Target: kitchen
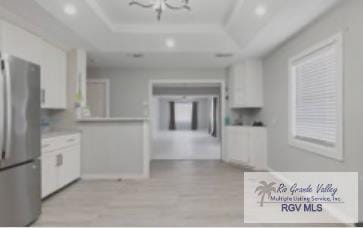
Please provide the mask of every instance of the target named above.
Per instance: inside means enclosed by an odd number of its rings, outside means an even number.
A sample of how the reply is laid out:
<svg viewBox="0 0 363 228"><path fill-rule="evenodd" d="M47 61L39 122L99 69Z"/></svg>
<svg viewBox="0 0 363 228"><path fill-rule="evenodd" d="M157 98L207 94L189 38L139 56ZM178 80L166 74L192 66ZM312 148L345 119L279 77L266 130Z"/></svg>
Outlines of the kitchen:
<svg viewBox="0 0 363 228"><path fill-rule="evenodd" d="M202 0L176 1L185 4L178 10L166 6L154 11L135 0L125 1L76 0L72 1L56 0L1 0L0 5L0 56L1 60L0 89L0 149L0 226L173 226L242 226L244 192L243 173L259 171L269 172L284 171L361 172L359 130L356 126L360 119L361 108L353 103L361 89L358 40L363 33L358 25L361 18L362 3L357 0L323 0L313 1L229 0L225 2L214 1L206 8ZM337 111L337 135L328 130L336 127L324 122L325 134L317 135L325 140L337 140L334 153L304 147L301 137L292 137L292 117L296 112L290 110L291 83L288 76L296 64L305 64L298 55L295 61L290 60L297 54L332 35L328 43L339 44L343 41L345 50L356 57L346 63L345 96L335 102L345 101L344 116ZM207 100L211 101L214 119L203 125L203 130L218 129L215 138L218 151L207 158L199 155L198 151L209 152L201 141L195 140L197 156L164 156L160 151L179 145L178 151L194 148L177 136L171 141L155 140L155 121L163 119L166 126L170 123L170 106L165 109L167 114L160 118L153 107L154 97L163 99L167 105L173 99ZM155 92L157 86L169 90L182 87L200 91L189 96L172 93L167 95ZM88 94L91 82L105 84L104 90L100 87ZM217 90L212 93L197 94L208 86ZM302 126L299 130L304 134L311 132ZM337 24L332 22L341 17L347 18ZM320 106L331 108L329 102ZM292 15L297 19L288 23ZM337 31L343 34L341 39ZM231 212L227 217L225 211Z"/></svg>

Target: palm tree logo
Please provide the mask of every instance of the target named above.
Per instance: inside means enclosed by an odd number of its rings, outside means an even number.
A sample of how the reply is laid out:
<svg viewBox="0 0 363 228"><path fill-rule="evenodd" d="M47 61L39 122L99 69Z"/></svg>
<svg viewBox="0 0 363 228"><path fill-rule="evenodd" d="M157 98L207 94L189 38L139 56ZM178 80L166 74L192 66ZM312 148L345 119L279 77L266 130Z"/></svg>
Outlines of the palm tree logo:
<svg viewBox="0 0 363 228"><path fill-rule="evenodd" d="M273 182L272 182L268 184L267 183L266 181L261 181L258 183L262 184L255 189L255 193L258 192L258 196L262 197L261 198L260 205L262 208L265 200L265 196L267 195L270 199L272 191L273 192L276 192L276 188L273 186L277 183Z"/></svg>

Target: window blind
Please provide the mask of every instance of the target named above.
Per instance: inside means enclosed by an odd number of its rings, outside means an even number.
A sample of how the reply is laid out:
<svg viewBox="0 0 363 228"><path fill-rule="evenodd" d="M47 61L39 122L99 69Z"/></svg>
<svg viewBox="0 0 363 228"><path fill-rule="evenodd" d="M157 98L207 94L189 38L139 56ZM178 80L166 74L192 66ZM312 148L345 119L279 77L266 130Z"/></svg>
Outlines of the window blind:
<svg viewBox="0 0 363 228"><path fill-rule="evenodd" d="M336 145L337 139L338 97L337 82L339 66L338 65L338 51L334 42L312 52L297 60L293 64L293 71L295 86L295 92L293 109L293 133L295 138L332 147Z"/></svg>

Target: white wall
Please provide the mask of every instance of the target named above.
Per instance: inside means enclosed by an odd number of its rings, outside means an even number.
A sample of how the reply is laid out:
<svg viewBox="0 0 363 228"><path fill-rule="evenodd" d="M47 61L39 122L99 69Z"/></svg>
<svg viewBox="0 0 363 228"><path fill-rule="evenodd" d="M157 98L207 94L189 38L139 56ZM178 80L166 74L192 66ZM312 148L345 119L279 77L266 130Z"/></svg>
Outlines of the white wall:
<svg viewBox="0 0 363 228"><path fill-rule="evenodd" d="M211 114L212 98L208 99L207 97L206 99L202 99L198 101L198 129L208 129L209 127Z"/></svg>
<svg viewBox="0 0 363 228"><path fill-rule="evenodd" d="M109 78L110 80L111 93L110 98L111 102L110 109L111 116L134 117L139 117L144 115L144 102L148 103L149 89L149 81L152 80L174 79L179 80L202 80L206 79L225 80L226 76L226 71L223 69L218 70L214 69L202 69L198 70L192 69L188 70L184 69L172 70L150 70L116 69L96 69L92 68L88 70L88 78Z"/></svg>
<svg viewBox="0 0 363 228"><path fill-rule="evenodd" d="M344 0L340 5L308 27L303 31L264 59L264 92L265 106L261 114L262 119L267 123L268 129L268 166L275 170L280 171L360 171L360 218L363 222L363 151L363 107L362 102L363 80L363 28L362 24L363 20L363 1L359 0ZM288 59L319 42L342 31L344 38L344 161L342 162L319 156L315 154L294 148L288 145Z"/></svg>
<svg viewBox="0 0 363 228"><path fill-rule="evenodd" d="M155 117L158 113L158 122L157 129L160 130L167 130L169 127L169 113L170 111L169 102L165 100L161 100L160 98L155 98L159 101L158 112L153 114Z"/></svg>

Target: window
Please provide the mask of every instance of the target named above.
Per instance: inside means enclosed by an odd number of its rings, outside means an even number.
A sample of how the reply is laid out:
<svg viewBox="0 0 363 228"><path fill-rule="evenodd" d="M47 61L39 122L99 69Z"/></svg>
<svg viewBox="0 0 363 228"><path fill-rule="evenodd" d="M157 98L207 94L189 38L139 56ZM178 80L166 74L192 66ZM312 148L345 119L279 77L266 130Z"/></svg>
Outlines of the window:
<svg viewBox="0 0 363 228"><path fill-rule="evenodd" d="M289 91L289 143L293 146L309 151L340 160L343 160L342 135L342 90L343 86L342 77L342 36L339 34L293 58L290 60Z"/></svg>
<svg viewBox="0 0 363 228"><path fill-rule="evenodd" d="M192 104L191 102L188 102L184 103L176 103L175 106L175 117L176 121L177 129L183 129L183 130L187 129L189 130L190 128L192 116Z"/></svg>

